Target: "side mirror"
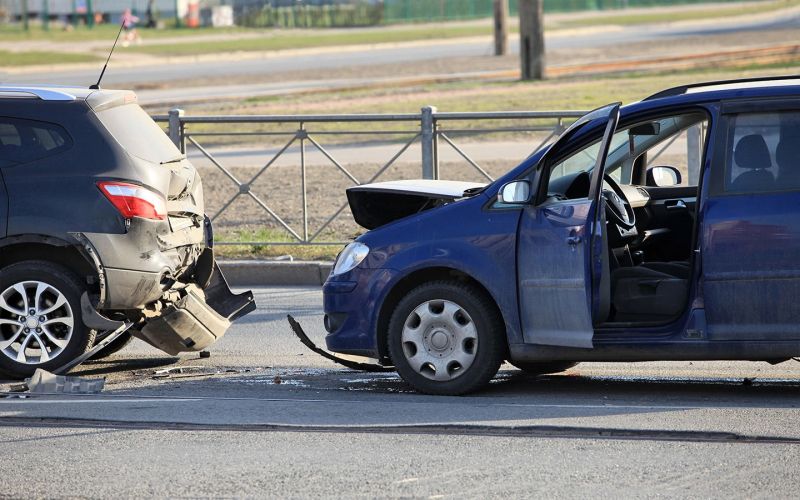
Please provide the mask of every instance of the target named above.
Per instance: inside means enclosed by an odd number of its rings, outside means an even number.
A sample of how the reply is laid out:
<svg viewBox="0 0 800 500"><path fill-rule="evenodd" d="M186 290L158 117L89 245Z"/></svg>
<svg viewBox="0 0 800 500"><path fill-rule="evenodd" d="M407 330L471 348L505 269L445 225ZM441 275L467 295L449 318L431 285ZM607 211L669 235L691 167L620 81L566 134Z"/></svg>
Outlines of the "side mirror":
<svg viewBox="0 0 800 500"><path fill-rule="evenodd" d="M648 169L646 175L646 185L653 187L669 187L679 185L682 181L682 177L680 171L674 167L670 166L656 166Z"/></svg>
<svg viewBox="0 0 800 500"><path fill-rule="evenodd" d="M502 203L511 204L523 204L528 203L531 199L531 185L529 181L525 180L520 180L507 183L502 187L498 193L498 201Z"/></svg>

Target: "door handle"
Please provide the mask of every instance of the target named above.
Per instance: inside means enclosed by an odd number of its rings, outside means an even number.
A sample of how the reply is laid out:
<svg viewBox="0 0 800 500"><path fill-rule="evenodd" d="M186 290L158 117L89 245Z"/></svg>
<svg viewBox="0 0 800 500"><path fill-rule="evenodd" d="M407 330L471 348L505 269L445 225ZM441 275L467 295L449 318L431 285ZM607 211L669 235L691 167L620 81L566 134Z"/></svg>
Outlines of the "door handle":
<svg viewBox="0 0 800 500"><path fill-rule="evenodd" d="M575 236L570 236L566 238L566 240L567 244L572 245L574 245L573 246L578 244L582 241L582 237L578 235L573 235Z"/></svg>
<svg viewBox="0 0 800 500"><path fill-rule="evenodd" d="M686 203L682 200L669 200L665 202L665 208L668 210L683 210L687 208Z"/></svg>

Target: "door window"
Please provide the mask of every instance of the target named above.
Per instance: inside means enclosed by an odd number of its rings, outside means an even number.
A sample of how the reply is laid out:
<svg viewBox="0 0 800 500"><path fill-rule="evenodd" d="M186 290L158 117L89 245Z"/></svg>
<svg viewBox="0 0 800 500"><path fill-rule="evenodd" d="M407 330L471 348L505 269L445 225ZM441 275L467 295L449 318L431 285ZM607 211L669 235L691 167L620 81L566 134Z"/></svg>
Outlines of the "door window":
<svg viewBox="0 0 800 500"><path fill-rule="evenodd" d="M665 136L658 144L651 147L646 156L646 169L658 166L670 166L675 168L682 174L678 186L697 186L699 181L703 152L708 129L708 120L702 115L693 115L702 119L670 135ZM673 121L678 119L674 117L669 119Z"/></svg>
<svg viewBox="0 0 800 500"><path fill-rule="evenodd" d="M639 159L646 159L646 167L671 165L681 172L681 186L697 186L708 121L705 113L688 113L635 124L619 130L614 135L611 141L606 166L606 173L620 184L632 184L635 164ZM551 171L548 187L549 193L559 193L567 178L572 177L581 172L588 172L593 168L597 160L600 143L599 139L554 164Z"/></svg>
<svg viewBox="0 0 800 500"><path fill-rule="evenodd" d="M0 166L6 166L34 161L63 152L70 148L72 144L70 137L62 127L54 124L30 120L0 117Z"/></svg>
<svg viewBox="0 0 800 500"><path fill-rule="evenodd" d="M599 139L563 160L557 163L552 167L550 179L551 185L555 180L582 172L589 172L596 164L601 144L601 140ZM612 138L610 146L610 151L615 151L627 143L627 134L618 131ZM619 169L611 174L616 180L620 181L620 173Z"/></svg>
<svg viewBox="0 0 800 500"><path fill-rule="evenodd" d="M800 189L800 112L795 111L787 112L753 113L738 114L731 119L728 135L724 188L727 193L751 193L793 190Z"/></svg>

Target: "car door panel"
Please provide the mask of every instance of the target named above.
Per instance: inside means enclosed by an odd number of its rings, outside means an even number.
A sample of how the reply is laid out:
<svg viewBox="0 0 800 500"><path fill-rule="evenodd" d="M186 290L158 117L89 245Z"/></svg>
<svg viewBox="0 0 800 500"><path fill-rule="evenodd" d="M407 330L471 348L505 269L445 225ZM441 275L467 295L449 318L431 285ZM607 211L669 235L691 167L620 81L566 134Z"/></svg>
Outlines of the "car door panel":
<svg viewBox="0 0 800 500"><path fill-rule="evenodd" d="M739 158L755 158L774 172L777 179L796 168L797 162L776 161L778 144L796 141L800 135L800 109L760 109L740 113L726 111L717 143L721 145L712 162L710 195L704 207L700 250L703 262L703 289L709 337L717 341L795 341L800 339L800 309L796 306L800 291L800 188L787 184L760 185L756 183L734 188L736 177L746 168ZM761 136L762 148L743 152L739 148L744 140L754 135Z"/></svg>
<svg viewBox="0 0 800 500"><path fill-rule="evenodd" d="M600 297L594 290L608 284L606 237L603 225L601 197L604 164L608 149L619 118L619 104L597 109L597 119L605 119L605 126L596 164L591 173L591 186L589 196L585 198L547 202L542 205L526 207L520 219L518 235L518 281L523 337L526 343L586 348L593 347L593 313L608 303L608 293ZM541 188L546 192L547 186Z"/></svg>
<svg viewBox="0 0 800 500"><path fill-rule="evenodd" d="M522 306L521 310L524 329L524 340L529 343L591 348L592 319L590 313L590 304L587 292L591 286L588 262L587 226L591 215L592 202L586 199L556 203L552 206L526 208L523 217L534 222L531 226L524 226L519 235L519 281ZM534 253L526 249L537 249ZM568 304L577 307L564 307Z"/></svg>
<svg viewBox="0 0 800 500"><path fill-rule="evenodd" d="M702 243L705 300L709 325L709 335L712 340L766 340L770 339L791 340L800 339L800 310L797 306L800 291L800 193L777 193L769 195L727 197L710 201L704 223ZM759 213L753 213L753 206L759 206Z"/></svg>

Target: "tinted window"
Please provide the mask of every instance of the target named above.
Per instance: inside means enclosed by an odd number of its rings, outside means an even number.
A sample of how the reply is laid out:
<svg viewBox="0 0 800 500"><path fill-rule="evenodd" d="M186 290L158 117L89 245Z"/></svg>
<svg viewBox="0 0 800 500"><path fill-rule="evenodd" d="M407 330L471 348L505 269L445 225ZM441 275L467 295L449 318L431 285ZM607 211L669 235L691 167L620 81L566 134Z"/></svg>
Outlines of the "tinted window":
<svg viewBox="0 0 800 500"><path fill-rule="evenodd" d="M180 152L161 129L137 103L109 108L96 113L103 124L111 133L117 141L129 154L154 163L173 160L181 156Z"/></svg>
<svg viewBox="0 0 800 500"><path fill-rule="evenodd" d="M788 112L754 113L739 114L732 119L728 137L728 146L724 185L727 192L761 192L800 189L800 113L796 111Z"/></svg>
<svg viewBox="0 0 800 500"><path fill-rule="evenodd" d="M58 154L70 148L72 144L70 137L63 128L57 125L43 122L12 118L0 117L0 167L29 162Z"/></svg>

